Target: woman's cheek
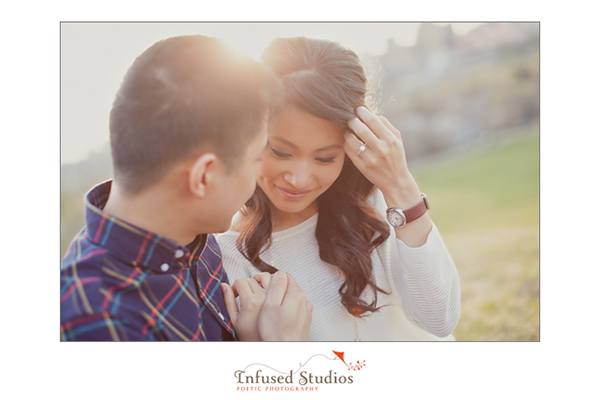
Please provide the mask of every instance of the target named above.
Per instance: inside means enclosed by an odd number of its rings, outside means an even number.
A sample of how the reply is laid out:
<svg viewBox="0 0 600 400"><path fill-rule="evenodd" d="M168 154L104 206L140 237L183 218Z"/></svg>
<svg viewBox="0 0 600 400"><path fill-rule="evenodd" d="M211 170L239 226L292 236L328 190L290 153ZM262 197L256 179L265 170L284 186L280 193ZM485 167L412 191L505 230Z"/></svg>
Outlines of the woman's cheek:
<svg viewBox="0 0 600 400"><path fill-rule="evenodd" d="M256 180L259 181L267 179L272 179L275 174L275 167L272 160L269 160L270 157L263 157L262 161L258 162L258 167L256 170Z"/></svg>
<svg viewBox="0 0 600 400"><path fill-rule="evenodd" d="M264 156L263 155L263 159L259 162L256 170L257 176L257 180L259 181L265 177L268 170L267 161L266 161Z"/></svg>
<svg viewBox="0 0 600 400"><path fill-rule="evenodd" d="M262 161L259 164L257 171L258 177L271 180L277 177L280 173L281 165L282 163L275 160L271 157L264 157Z"/></svg>

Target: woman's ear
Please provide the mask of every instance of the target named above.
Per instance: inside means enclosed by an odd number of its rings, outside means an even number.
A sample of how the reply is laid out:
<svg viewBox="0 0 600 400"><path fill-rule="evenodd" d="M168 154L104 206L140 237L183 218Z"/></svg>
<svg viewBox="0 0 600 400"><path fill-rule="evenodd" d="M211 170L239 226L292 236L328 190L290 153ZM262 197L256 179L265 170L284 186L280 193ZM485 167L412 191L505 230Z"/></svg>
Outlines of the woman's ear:
<svg viewBox="0 0 600 400"><path fill-rule="evenodd" d="M217 156L213 153L204 153L197 158L191 168L189 176L189 188L192 193L200 198L204 198L206 195L206 188L215 176L215 163Z"/></svg>

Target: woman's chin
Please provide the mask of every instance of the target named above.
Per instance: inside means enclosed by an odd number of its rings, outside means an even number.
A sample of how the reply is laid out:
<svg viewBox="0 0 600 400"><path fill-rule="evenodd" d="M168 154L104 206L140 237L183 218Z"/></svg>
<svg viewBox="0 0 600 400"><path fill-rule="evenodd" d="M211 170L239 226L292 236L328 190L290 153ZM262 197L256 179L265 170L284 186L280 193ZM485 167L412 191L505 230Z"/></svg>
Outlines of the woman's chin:
<svg viewBox="0 0 600 400"><path fill-rule="evenodd" d="M299 203L293 204L286 204L286 202L279 201L276 203L272 202L274 206L278 211L288 213L299 213L305 210L310 204L297 204Z"/></svg>
<svg viewBox="0 0 600 400"><path fill-rule="evenodd" d="M277 198L275 201L271 200L271 202L275 209L281 212L286 213L296 214L305 212L315 204L316 199L312 199L306 198L301 201L296 200L296 201L283 198Z"/></svg>

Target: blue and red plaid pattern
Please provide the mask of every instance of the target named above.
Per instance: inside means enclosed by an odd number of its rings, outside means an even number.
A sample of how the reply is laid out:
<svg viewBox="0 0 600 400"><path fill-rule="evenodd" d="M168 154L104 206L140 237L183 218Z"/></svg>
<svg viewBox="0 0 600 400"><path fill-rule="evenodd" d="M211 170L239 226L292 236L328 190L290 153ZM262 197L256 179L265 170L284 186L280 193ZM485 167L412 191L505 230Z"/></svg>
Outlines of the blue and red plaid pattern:
<svg viewBox="0 0 600 400"><path fill-rule="evenodd" d="M180 340L187 341L205 340L210 341L235 340L233 327L224 303L220 283L229 281L223 269L220 250L213 235L199 235L192 243L185 247L149 231L139 228L102 211L110 192L111 180L94 187L85 197L86 226L74 239L61 263L61 341L81 340L86 341Z"/></svg>

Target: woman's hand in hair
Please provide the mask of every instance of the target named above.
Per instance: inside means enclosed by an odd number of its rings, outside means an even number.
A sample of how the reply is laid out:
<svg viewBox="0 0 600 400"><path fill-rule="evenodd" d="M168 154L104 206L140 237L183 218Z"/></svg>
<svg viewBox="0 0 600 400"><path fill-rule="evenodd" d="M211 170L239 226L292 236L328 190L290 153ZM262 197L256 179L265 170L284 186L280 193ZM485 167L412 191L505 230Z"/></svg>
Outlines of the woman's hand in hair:
<svg viewBox="0 0 600 400"><path fill-rule="evenodd" d="M420 191L407 165L405 151L400 132L385 118L374 114L365 107L359 107L356 112L359 118L353 118L347 124L353 132L346 132L344 148L347 155L364 176L368 179L382 192L388 207L406 209L415 205L421 200ZM410 247L416 247L424 244L432 226L429 216L425 214L424 216L408 224L403 229L395 229L398 238ZM361 147L364 143L365 147L362 152Z"/></svg>
<svg viewBox="0 0 600 400"><path fill-rule="evenodd" d="M400 132L385 118L374 114L364 107L358 107L357 112L358 118L352 118L347 125L354 131L355 135L349 132L345 133L345 150L349 157L362 174L381 190L384 196L398 194L400 204L396 204L395 207L406 208L416 204L420 199L420 192L407 166L405 151ZM366 146L365 150L358 153L363 142Z"/></svg>

